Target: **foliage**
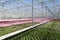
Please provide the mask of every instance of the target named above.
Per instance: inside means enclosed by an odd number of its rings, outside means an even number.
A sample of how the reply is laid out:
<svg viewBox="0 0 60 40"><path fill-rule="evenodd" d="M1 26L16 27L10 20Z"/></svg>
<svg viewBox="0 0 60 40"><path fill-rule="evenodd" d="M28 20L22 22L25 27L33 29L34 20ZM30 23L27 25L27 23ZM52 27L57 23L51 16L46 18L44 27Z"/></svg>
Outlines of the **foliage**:
<svg viewBox="0 0 60 40"><path fill-rule="evenodd" d="M34 28L32 29L27 31L20 34L19 34L7 39L8 40L60 40L60 30L59 32L60 28L60 22L58 21L54 21L47 23L43 25L36 27L38 28Z"/></svg>

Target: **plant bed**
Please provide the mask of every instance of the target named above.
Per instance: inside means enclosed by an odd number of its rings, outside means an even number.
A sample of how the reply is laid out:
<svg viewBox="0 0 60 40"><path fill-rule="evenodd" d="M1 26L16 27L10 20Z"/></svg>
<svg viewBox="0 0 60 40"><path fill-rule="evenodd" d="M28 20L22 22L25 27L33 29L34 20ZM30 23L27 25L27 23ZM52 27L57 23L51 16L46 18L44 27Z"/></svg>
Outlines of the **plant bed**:
<svg viewBox="0 0 60 40"><path fill-rule="evenodd" d="M15 26L5 27L0 27L0 36L2 36L9 33L22 29L27 27L32 26L32 23L26 23L26 24L14 25ZM38 23L33 23L36 24Z"/></svg>
<svg viewBox="0 0 60 40"><path fill-rule="evenodd" d="M37 27L27 31L16 35L6 39L4 40L60 40L60 21L52 21L50 22L49 22L40 26L37 26Z"/></svg>

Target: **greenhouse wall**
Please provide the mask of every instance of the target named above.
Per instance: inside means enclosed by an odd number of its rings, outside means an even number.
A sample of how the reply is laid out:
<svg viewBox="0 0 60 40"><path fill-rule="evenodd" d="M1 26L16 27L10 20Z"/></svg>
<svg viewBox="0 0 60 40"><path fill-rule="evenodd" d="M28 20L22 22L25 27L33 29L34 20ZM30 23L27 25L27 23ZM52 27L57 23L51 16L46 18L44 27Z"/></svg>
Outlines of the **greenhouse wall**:
<svg viewBox="0 0 60 40"><path fill-rule="evenodd" d="M54 19L60 20L60 4L59 0L58 1L56 0L0 0L0 36L3 36L13 32L27 28L33 26L37 24L40 24L51 21L52 20L56 20Z"/></svg>

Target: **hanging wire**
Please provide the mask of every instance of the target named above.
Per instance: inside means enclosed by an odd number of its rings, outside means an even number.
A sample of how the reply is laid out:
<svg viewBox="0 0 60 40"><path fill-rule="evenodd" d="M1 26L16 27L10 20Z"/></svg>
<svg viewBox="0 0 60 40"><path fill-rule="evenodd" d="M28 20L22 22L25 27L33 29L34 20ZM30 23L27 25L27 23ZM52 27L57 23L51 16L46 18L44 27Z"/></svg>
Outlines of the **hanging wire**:
<svg viewBox="0 0 60 40"><path fill-rule="evenodd" d="M50 14L49 9L46 2L44 2L44 7L46 11L44 12L47 13L43 15L45 15L45 18L49 18L49 12Z"/></svg>
<svg viewBox="0 0 60 40"><path fill-rule="evenodd" d="M3 9L4 9L4 5L2 5L2 15L4 14L4 10ZM1 17L4 18L4 16Z"/></svg>
<svg viewBox="0 0 60 40"><path fill-rule="evenodd" d="M54 7L54 12L55 16L52 18L54 18L58 17L56 15L56 5L54 0L51 0L52 3L53 1Z"/></svg>
<svg viewBox="0 0 60 40"><path fill-rule="evenodd" d="M50 4L50 3L51 0L47 1L42 3L45 4L44 7L47 6L47 9L49 13L53 15L53 19L55 16L55 15L49 7L46 2L49 2L49 6ZM39 2L41 3L40 0ZM42 12L43 12L43 11L42 10ZM43 14L42 13L42 15L43 15Z"/></svg>
<svg viewBox="0 0 60 40"><path fill-rule="evenodd" d="M56 9L57 11L56 7L56 3L55 0L53 0L55 11L54 9L56 15L56 13ZM57 18L55 19L59 19L59 14L57 14L56 16Z"/></svg>
<svg viewBox="0 0 60 40"><path fill-rule="evenodd" d="M33 17L33 9L36 9L33 7L34 4L33 4L33 0L32 0L32 18L35 18ZM20 2L26 5L27 6L31 7L31 5L29 5L21 1L18 0ZM42 18L43 18L43 2L42 2ZM2 4L5 4L6 2L2 3ZM54 2L54 5L55 5L55 2ZM7 2L9 2L7 1ZM11 0L10 0L11 1ZM16 1L17 1L17 0ZM54 7L55 8L55 7ZM33 20L33 19L32 19ZM32 21L33 22L33 21Z"/></svg>
<svg viewBox="0 0 60 40"><path fill-rule="evenodd" d="M47 11L48 12L47 10L47 5L46 8L46 18L48 17L47 13L48 15Z"/></svg>
<svg viewBox="0 0 60 40"><path fill-rule="evenodd" d="M18 16L20 12L20 8L20 7L15 8L18 10L16 11L19 11L17 14L17 16Z"/></svg>
<svg viewBox="0 0 60 40"><path fill-rule="evenodd" d="M45 4L49 13L52 14L52 15L54 19L55 15L49 7L45 1ZM50 1L49 4L50 6Z"/></svg>
<svg viewBox="0 0 60 40"><path fill-rule="evenodd" d="M51 0L49 1L53 2L54 6L54 13L55 17L54 15L53 18L58 19L58 13L56 16L57 11L56 13L57 8L56 10L56 4L55 0Z"/></svg>
<svg viewBox="0 0 60 40"><path fill-rule="evenodd" d="M43 17L43 9L44 11L43 6L43 2L41 2L42 10L42 19ZM43 19L42 20L43 22Z"/></svg>
<svg viewBox="0 0 60 40"><path fill-rule="evenodd" d="M34 13L33 15L34 11L34 4L33 0L32 1L32 25L34 25Z"/></svg>
<svg viewBox="0 0 60 40"><path fill-rule="evenodd" d="M46 2L46 6L48 10L50 13L50 14L54 14L53 13L47 4ZM51 18L49 14L48 18ZM50 6L50 1L49 4Z"/></svg>

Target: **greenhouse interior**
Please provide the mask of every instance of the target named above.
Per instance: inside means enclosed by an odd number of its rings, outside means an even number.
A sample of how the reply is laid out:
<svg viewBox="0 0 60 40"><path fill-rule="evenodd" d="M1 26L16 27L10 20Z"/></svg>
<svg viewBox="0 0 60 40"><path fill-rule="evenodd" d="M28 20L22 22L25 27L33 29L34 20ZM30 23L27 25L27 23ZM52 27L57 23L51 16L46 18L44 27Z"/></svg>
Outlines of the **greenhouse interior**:
<svg viewBox="0 0 60 40"><path fill-rule="evenodd" d="M0 40L60 40L60 0L0 0Z"/></svg>

